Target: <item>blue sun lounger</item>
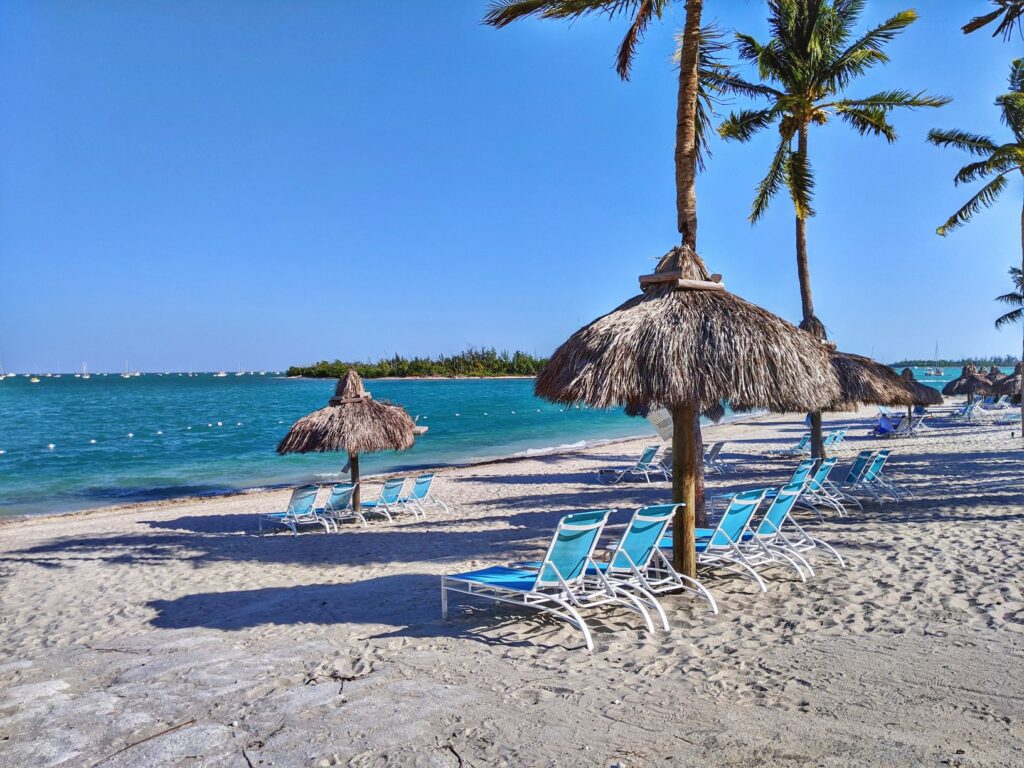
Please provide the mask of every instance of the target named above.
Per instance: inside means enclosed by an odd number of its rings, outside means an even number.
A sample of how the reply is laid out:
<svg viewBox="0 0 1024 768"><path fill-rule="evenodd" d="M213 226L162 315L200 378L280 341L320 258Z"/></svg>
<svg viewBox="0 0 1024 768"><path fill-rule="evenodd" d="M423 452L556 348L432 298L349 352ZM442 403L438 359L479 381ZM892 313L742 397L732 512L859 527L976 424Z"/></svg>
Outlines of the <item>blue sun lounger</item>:
<svg viewBox="0 0 1024 768"><path fill-rule="evenodd" d="M669 472L660 462L654 461L659 449L659 445L652 445L645 448L640 458L634 466L622 469L603 469L598 471L598 480L605 484L615 484L621 481L625 476L643 476L647 483L651 484L651 474L660 475L667 480L671 478Z"/></svg>
<svg viewBox="0 0 1024 768"><path fill-rule="evenodd" d="M258 529L262 533L264 521L290 529L293 535L297 535L298 527L304 525L312 525L323 526L326 532L332 531L333 521L317 514L314 505L319 489L317 485L308 485L295 488L285 511L261 514L258 518Z"/></svg>
<svg viewBox="0 0 1024 768"><path fill-rule="evenodd" d="M358 521L363 527L367 527L367 523L362 513L355 510L352 505L352 501L356 485L351 483L338 483L333 486L324 507L316 510L317 515L328 518L334 523L337 531L337 523L352 520Z"/></svg>
<svg viewBox="0 0 1024 768"><path fill-rule="evenodd" d="M434 477L433 472L416 478L408 495L399 497L398 504L407 505L422 517L426 514L427 508L441 508L446 513L450 512L447 505L442 501L433 496L430 491Z"/></svg>
<svg viewBox="0 0 1024 768"><path fill-rule="evenodd" d="M384 516L389 522L393 522L392 512L396 513L402 509L399 501L406 478L394 478L386 481L382 487L377 500L365 501L361 503L363 514L379 514Z"/></svg>
<svg viewBox="0 0 1024 768"><path fill-rule="evenodd" d="M468 595L533 608L560 618L582 631L587 650L593 650L592 634L580 612L583 608L614 605L634 611L641 616L648 631L654 632L654 626L645 606L635 594L605 578L593 561L593 552L611 510L597 510L570 514L560 520L544 558L539 568L498 566L481 570L442 576L441 582L442 619L447 619L449 593Z"/></svg>

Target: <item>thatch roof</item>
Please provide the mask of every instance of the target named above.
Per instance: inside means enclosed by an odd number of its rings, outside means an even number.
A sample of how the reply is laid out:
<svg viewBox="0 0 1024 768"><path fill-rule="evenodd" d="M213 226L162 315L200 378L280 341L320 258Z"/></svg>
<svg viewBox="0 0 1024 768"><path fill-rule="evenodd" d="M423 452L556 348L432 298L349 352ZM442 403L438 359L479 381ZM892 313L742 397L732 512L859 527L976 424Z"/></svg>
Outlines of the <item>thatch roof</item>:
<svg viewBox="0 0 1024 768"><path fill-rule="evenodd" d="M1024 364L1018 362L1014 369L1014 373L1000 380L995 386L995 393L1001 395L1020 395L1022 391L1022 379L1024 379Z"/></svg>
<svg viewBox="0 0 1024 768"><path fill-rule="evenodd" d="M841 395L833 405L845 410L855 403L891 406L908 406L914 404L914 394L903 379L888 366L867 357L833 350L831 354L831 363L840 384Z"/></svg>
<svg viewBox="0 0 1024 768"><path fill-rule="evenodd" d="M819 340L775 315L732 294L710 276L700 257L687 247L675 247L661 259L654 275L641 277L642 293L577 331L555 351L536 379L535 393L550 400L565 403L586 403L595 407L660 405L669 408L690 404L704 413L725 399L739 411L763 406L777 412L818 410L839 398L839 387L830 366L828 352Z"/></svg>
<svg viewBox="0 0 1024 768"><path fill-rule="evenodd" d="M982 375L968 371L968 366L964 366L964 373L959 377L949 382L943 387L942 394L948 396L959 395L989 394L992 389L992 383Z"/></svg>
<svg viewBox="0 0 1024 768"><path fill-rule="evenodd" d="M933 405L940 405L944 402L941 393L932 387L917 381L914 376L913 371L909 368L904 368L902 372L901 377L909 388L910 387L914 396L914 405L924 406Z"/></svg>
<svg viewBox="0 0 1024 768"><path fill-rule="evenodd" d="M1002 373L996 365L992 365L987 373L983 375L992 383L996 383L1007 377Z"/></svg>
<svg viewBox="0 0 1024 768"><path fill-rule="evenodd" d="M389 450L405 450L414 444L414 422L402 407L381 401L375 401L365 390L358 374L352 369L338 382L335 392L328 405L298 420L277 447L278 454L316 452L341 452L357 454Z"/></svg>

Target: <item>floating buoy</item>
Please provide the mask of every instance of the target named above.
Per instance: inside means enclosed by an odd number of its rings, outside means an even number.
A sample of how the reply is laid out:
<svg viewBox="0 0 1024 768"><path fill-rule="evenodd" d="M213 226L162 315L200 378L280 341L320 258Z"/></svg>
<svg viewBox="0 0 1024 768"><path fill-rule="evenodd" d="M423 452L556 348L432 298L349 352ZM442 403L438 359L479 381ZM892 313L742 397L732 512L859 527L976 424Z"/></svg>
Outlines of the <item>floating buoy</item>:
<svg viewBox="0 0 1024 768"><path fill-rule="evenodd" d="M208 423L208 428L212 428L212 423Z"/></svg>
<svg viewBox="0 0 1024 768"><path fill-rule="evenodd" d="M190 430L193 428L190 426L189 426L185 429Z"/></svg>
<svg viewBox="0 0 1024 768"><path fill-rule="evenodd" d="M459 417L460 415L459 413L455 413L454 416Z"/></svg>
<svg viewBox="0 0 1024 768"><path fill-rule="evenodd" d="M218 427L219 427L223 426L222 422L219 421L216 423Z"/></svg>
<svg viewBox="0 0 1024 768"><path fill-rule="evenodd" d="M55 444L51 443L46 447L50 450L54 450L55 448Z"/></svg>
<svg viewBox="0 0 1024 768"><path fill-rule="evenodd" d="M158 435L162 435L163 433L163 432L159 430L155 433Z"/></svg>
<svg viewBox="0 0 1024 768"><path fill-rule="evenodd" d="M237 422L236 425L237 426L239 427L243 425L242 424L241 422Z"/></svg>
<svg viewBox="0 0 1024 768"><path fill-rule="evenodd" d="M130 433L127 434L128 439L129 438L133 438L134 436L134 434L130 432Z"/></svg>
<svg viewBox="0 0 1024 768"><path fill-rule="evenodd" d="M490 415L486 412L485 411L483 415L485 416L487 416Z"/></svg>
<svg viewBox="0 0 1024 768"><path fill-rule="evenodd" d="M97 443L96 439L90 439L89 442L91 444L95 444Z"/></svg>
<svg viewBox="0 0 1024 768"><path fill-rule="evenodd" d="M6 451L2 449L0 449L0 455L2 455L6 453Z"/></svg>

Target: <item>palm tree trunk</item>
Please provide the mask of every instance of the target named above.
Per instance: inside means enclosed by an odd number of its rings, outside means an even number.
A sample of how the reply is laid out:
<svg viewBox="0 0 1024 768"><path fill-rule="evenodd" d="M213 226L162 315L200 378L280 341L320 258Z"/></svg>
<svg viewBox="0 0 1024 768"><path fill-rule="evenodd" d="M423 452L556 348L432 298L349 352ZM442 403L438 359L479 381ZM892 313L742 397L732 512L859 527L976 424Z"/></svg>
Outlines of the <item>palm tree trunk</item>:
<svg viewBox="0 0 1024 768"><path fill-rule="evenodd" d="M680 60L675 155L675 168L677 199L677 224L683 243L696 251L697 222L695 181L696 173L696 116L698 85L698 51L703 0L687 0ZM676 567L691 577L696 577L695 526L698 521L705 526L707 521L704 500L703 449L698 407L688 407L673 409L673 451L677 463L682 459L682 466L673 470L673 501L687 505L677 512L673 526L673 550ZM687 419L689 423L681 424L680 419Z"/></svg>
<svg viewBox="0 0 1024 768"><path fill-rule="evenodd" d="M796 254L802 309L802 320L800 327L820 338L825 339L824 327L816 317L814 311L810 278L806 238L806 220L799 212L796 217ZM820 411L811 413L811 457L816 458L825 458L822 431L822 416ZM802 160L806 161L808 146L807 126L802 126L798 133L798 154Z"/></svg>

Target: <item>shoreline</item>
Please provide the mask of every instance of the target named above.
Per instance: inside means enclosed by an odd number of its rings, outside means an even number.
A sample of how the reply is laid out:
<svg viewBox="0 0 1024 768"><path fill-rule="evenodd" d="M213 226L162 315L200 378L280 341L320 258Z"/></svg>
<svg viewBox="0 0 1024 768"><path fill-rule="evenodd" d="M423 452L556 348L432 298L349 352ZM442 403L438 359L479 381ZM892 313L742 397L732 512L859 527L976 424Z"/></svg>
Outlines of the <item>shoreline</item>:
<svg viewBox="0 0 1024 768"><path fill-rule="evenodd" d="M121 504L111 504L74 510L0 515L0 528L26 522L110 514L124 514L152 507L194 504L243 496L260 496L306 484L325 486L333 483L310 480L300 480L198 494L175 495ZM364 481L379 481L410 474L440 473L449 470L483 468L533 460L539 458L562 458L595 448L630 442L643 439L651 439L663 442L656 432L652 434L640 434L580 441L576 444L546 448L528 449L511 454L484 458L474 461L412 465L391 471L361 475ZM748 413L724 417L718 424L704 425L704 429L758 420L773 414L767 413Z"/></svg>

